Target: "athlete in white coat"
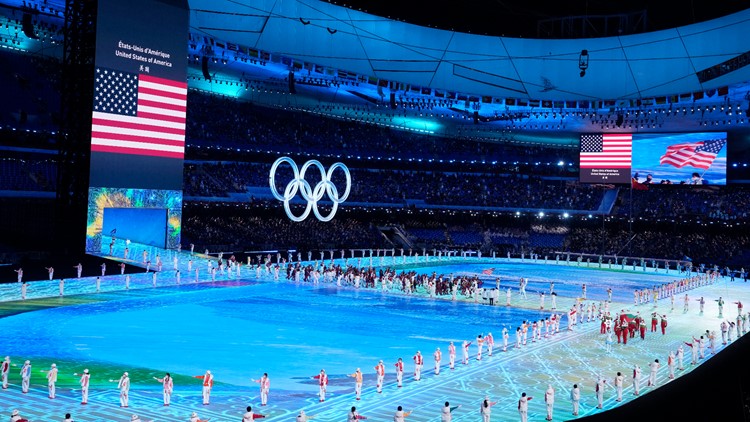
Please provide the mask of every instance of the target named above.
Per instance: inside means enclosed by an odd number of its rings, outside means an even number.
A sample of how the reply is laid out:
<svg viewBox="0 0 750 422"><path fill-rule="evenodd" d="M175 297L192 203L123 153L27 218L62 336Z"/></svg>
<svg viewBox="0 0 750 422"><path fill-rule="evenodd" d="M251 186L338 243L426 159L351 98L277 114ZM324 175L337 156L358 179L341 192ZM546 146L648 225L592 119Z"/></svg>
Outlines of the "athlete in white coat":
<svg viewBox="0 0 750 422"><path fill-rule="evenodd" d="M347 418L347 422L357 422L360 420L364 420L368 418L362 415L361 415L356 411L356 407L352 406L350 411L348 413Z"/></svg>
<svg viewBox="0 0 750 422"><path fill-rule="evenodd" d="M465 340L463 343L462 347L463 351L463 363L464 365L468 364L469 354L469 347L471 343Z"/></svg>
<svg viewBox="0 0 750 422"><path fill-rule="evenodd" d="M214 381L214 377L208 369L204 375L194 376L195 378L202 379L202 393L203 405L210 405L210 396Z"/></svg>
<svg viewBox="0 0 750 422"><path fill-rule="evenodd" d="M376 371L376 390L378 393L382 393L382 389L384 381L385 369L384 365L381 359L378 364L374 367ZM399 378L399 386L402 384ZM403 366L401 367L402 371L403 371ZM401 362L401 359L398 361Z"/></svg>
<svg viewBox="0 0 750 422"><path fill-rule="evenodd" d="M355 392L356 400L360 400L363 380L363 376L361 371L358 367L355 372L347 376L352 377L355 379Z"/></svg>
<svg viewBox="0 0 750 422"><path fill-rule="evenodd" d="M88 369L84 369L83 374L73 374L80 377L80 382L82 398L81 404L87 404L88 398L89 387L90 375Z"/></svg>
<svg viewBox="0 0 750 422"><path fill-rule="evenodd" d="M31 365L29 360L26 360L23 365L21 369L20 373L22 380L22 391L25 395L29 390L31 371Z"/></svg>
<svg viewBox="0 0 750 422"><path fill-rule="evenodd" d="M548 421L551 421L553 417L554 400L555 396L555 391L550 383L545 393L544 399L546 406L547 414L545 419Z"/></svg>
<svg viewBox="0 0 750 422"><path fill-rule="evenodd" d="M603 406L603 394L604 388L606 384L606 380L602 377L600 376L597 381L595 386L595 390L597 399L597 408L602 410Z"/></svg>
<svg viewBox="0 0 750 422"><path fill-rule="evenodd" d="M49 396L50 400L55 398L56 390L56 386L58 371L56 364L52 362L50 369L47 371L41 371L47 373L46 377L48 381L48 386Z"/></svg>
<svg viewBox="0 0 750 422"><path fill-rule="evenodd" d="M267 373L264 373L260 379L252 379L253 382L259 383L260 387L260 392L261 406L267 406L268 395L270 391L270 380Z"/></svg>
<svg viewBox="0 0 750 422"><path fill-rule="evenodd" d="M2 388L7 390L8 386L8 376L11 363L9 356L6 356L4 360L0 366L0 374L2 378Z"/></svg>
<svg viewBox="0 0 750 422"><path fill-rule="evenodd" d="M397 359L399 360L395 363L396 371L397 387L401 388L402 386L402 382L404 370L404 365L401 357Z"/></svg>
<svg viewBox="0 0 750 422"><path fill-rule="evenodd" d="M640 366L636 365L634 366L633 375L633 379L634 395L638 396L639 395L639 391L641 376L641 370Z"/></svg>
<svg viewBox="0 0 750 422"><path fill-rule="evenodd" d="M398 406L397 409L396 413L394 415L394 419L393 417L394 422L405 422L405 418L409 416L411 413L411 411L407 412L404 412L402 406Z"/></svg>
<svg viewBox="0 0 750 422"><path fill-rule="evenodd" d="M163 387L163 396L164 406L169 406L171 401L171 397L173 389L173 380L170 373L166 373L163 378L153 377L158 382L162 383Z"/></svg>
<svg viewBox="0 0 750 422"><path fill-rule="evenodd" d="M519 400L517 405L519 412L521 422L527 422L528 416L528 401L532 399L532 396L527 396L525 392L523 392Z"/></svg>
<svg viewBox="0 0 750 422"><path fill-rule="evenodd" d="M451 407L449 403L449 402L446 401L443 408L442 407L441 416L441 422L451 422L452 420L452 412L457 409L461 407L461 405Z"/></svg>
<svg viewBox="0 0 750 422"><path fill-rule="evenodd" d="M580 391L580 390L577 384L574 384L573 387L570 392L570 396L572 403L573 410L572 414L577 417L579 413Z"/></svg>
<svg viewBox="0 0 750 422"><path fill-rule="evenodd" d="M449 367L452 371L455 367L456 348L452 340L449 344L448 348L449 354Z"/></svg>
<svg viewBox="0 0 750 422"><path fill-rule="evenodd" d="M482 418L482 422L489 422L491 415L491 408L498 402L492 402L487 395L482 402L480 408L480 414Z"/></svg>
<svg viewBox="0 0 750 422"><path fill-rule="evenodd" d="M624 382L624 377L621 372L617 372L617 374L614 380L614 385L617 393L617 397L616 401L622 401L623 388Z"/></svg>
<svg viewBox="0 0 750 422"><path fill-rule="evenodd" d="M267 416L259 414L253 412L251 406L247 406L246 411L243 415L242 422L251 422L255 419L265 418Z"/></svg>
<svg viewBox="0 0 750 422"><path fill-rule="evenodd" d="M442 356L442 351L441 353L439 346L435 351L433 355L435 364L434 369L435 371L435 375L439 375Z"/></svg>
<svg viewBox="0 0 750 422"><path fill-rule="evenodd" d="M414 376L416 381L420 381L421 379L421 371L424 361L420 351L417 351L416 355L413 358L415 366L414 369Z"/></svg>
<svg viewBox="0 0 750 422"><path fill-rule="evenodd" d="M325 399L328 381L328 377L324 369L321 369L320 373L312 378L318 380L319 388L319 401L324 403Z"/></svg>
<svg viewBox="0 0 750 422"><path fill-rule="evenodd" d="M118 382L118 388L120 391L120 407L127 408L129 399L130 380L128 372L124 372Z"/></svg>
<svg viewBox="0 0 750 422"><path fill-rule="evenodd" d="M649 364L650 372L647 385L650 386L656 386L656 378L659 367L660 369L660 364L658 359L655 359L655 361Z"/></svg>

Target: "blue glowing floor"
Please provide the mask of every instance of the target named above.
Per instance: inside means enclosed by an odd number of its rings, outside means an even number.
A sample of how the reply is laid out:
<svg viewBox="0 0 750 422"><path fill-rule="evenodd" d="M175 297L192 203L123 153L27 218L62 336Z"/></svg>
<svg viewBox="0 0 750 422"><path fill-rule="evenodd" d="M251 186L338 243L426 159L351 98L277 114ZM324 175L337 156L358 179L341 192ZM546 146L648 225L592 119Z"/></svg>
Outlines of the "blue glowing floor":
<svg viewBox="0 0 750 422"><path fill-rule="evenodd" d="M474 421L479 401L487 394L499 401L492 419L516 419L515 401L522 390L541 399L548 382L557 388L559 415L570 415L567 391L574 381L590 386L598 374L628 373L635 361L645 368L654 357L663 357L692 334L719 327L712 299L704 315L698 315L696 302L689 313L683 315L681 300L673 312L665 299L657 310L671 315L668 335L649 334L648 339L624 346L616 344L614 353L605 353L597 322L576 326L572 332L564 331L553 337L504 353L495 350L495 356L447 371L448 341L455 341L461 359L460 343L491 331L499 344L502 326L509 328L513 345L515 328L522 321L548 317L548 311L538 311L538 290L548 291L550 281L555 281L559 309L567 309L580 294L582 282L588 284L589 300L602 301L611 286L616 308L630 307L633 290L674 280L677 274L590 269L564 265L511 262L490 259L471 263L415 264L419 273L480 274L490 288L500 275L502 288L513 287L513 307L480 305L468 300L430 299L422 293L407 297L400 293L273 280L248 271L242 279L227 278L175 285L170 270L159 275L159 288L150 288L148 273L134 278L132 290L117 289L121 275L106 277L107 292L93 293L90 280L68 280L69 287L79 295L1 303L7 316L0 320L4 340L0 352L18 364L29 358L34 366L31 394L20 395L18 368L11 369L11 389L0 392L0 413L18 407L32 420L48 420L69 408L77 421L124 420L133 412L152 420L186 420L192 410L215 421L236 420L248 404L275 420L290 420L302 408L322 421L344 419L347 408L354 404L372 420L390 420L398 404L414 410L411 421L435 421L445 399L464 406L453 415L456 421ZM750 299L746 291L724 281L689 292L710 297L723 295L726 301ZM131 409L120 409L115 385L108 382L127 370L132 374ZM90 406L81 408L74 374L85 367L93 369ZM207 368L213 372L217 383L210 407L200 406L200 381L188 377L203 374ZM175 375L176 384L172 407L161 407L160 385L151 379L168 371ZM56 361L61 373L56 401L46 399L46 381L40 372ZM250 381L268 371L272 390L268 407L259 408L258 385ZM327 402L317 403L317 382L309 379L324 367L331 378ZM383 394L374 393L374 365L381 359L386 363L386 387ZM412 357L418 349L425 355L424 380L411 382ZM365 374L363 399L354 402L352 373L359 366ZM401 356L406 363L405 388L394 388L393 363ZM583 390L581 416L597 412L591 388ZM443 373L434 377L432 354L437 346L444 352ZM531 280L526 301L517 296L517 279L523 275ZM530 420L544 419L543 400L531 401ZM651 304L631 308L650 315ZM48 286L39 285L38 291L55 291L55 281ZM609 396L604 409L618 405ZM494 268L492 275L481 275L487 268ZM737 315L728 305L727 315ZM666 382L666 369L659 376ZM75 283L87 283L85 290Z"/></svg>

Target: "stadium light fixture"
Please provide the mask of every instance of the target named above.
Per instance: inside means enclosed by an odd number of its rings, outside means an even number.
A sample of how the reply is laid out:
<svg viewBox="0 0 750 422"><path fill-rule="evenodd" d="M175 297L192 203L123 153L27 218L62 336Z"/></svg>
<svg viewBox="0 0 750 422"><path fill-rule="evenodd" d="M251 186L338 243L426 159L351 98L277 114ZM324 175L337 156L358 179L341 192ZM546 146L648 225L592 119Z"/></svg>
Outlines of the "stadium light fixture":
<svg viewBox="0 0 750 422"><path fill-rule="evenodd" d="M584 77L588 68L589 62L589 57L588 50L584 49L580 52L579 59L579 63L580 77Z"/></svg>

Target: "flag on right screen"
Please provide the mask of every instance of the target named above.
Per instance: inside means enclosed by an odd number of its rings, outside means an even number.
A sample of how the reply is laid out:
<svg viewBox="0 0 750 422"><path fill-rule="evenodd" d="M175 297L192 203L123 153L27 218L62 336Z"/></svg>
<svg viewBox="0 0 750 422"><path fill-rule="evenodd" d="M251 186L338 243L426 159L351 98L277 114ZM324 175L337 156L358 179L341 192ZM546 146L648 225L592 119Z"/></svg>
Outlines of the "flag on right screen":
<svg viewBox="0 0 750 422"><path fill-rule="evenodd" d="M676 144L668 146L665 154L660 157L660 164L667 164L679 168L686 166L690 166L703 169L709 169L719 153L726 143L725 139L710 140L697 142Z"/></svg>

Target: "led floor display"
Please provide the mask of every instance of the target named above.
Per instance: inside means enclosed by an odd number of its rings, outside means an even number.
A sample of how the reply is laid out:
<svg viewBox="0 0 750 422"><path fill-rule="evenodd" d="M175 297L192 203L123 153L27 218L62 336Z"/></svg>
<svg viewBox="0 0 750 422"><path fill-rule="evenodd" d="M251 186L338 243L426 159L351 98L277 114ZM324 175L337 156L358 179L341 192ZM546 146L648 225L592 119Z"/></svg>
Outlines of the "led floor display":
<svg viewBox="0 0 750 422"><path fill-rule="evenodd" d="M0 415L17 408L31 420L57 420L70 411L77 421L127 420L135 413L145 420L166 421L187 420L193 411L213 421L238 421L248 404L271 420L292 421L301 408L321 421L342 421L352 404L372 420L391 420L398 405L413 411L410 421L435 421L445 400L462 407L454 411L454 421L475 421L484 395L499 403L493 409L493 420L518 419L516 403L522 391L531 396L529 420L544 420L546 413L542 396L549 383L556 389L555 420L572 418L569 388L576 382L583 386L580 417L617 406L614 389L607 387L603 410L597 409L593 385L600 374L611 383L617 371L625 373L625 401L633 399L632 368L637 362L643 370L642 394L654 389L646 386L648 364L658 357L664 364L657 376L659 385L668 382L667 353L707 329L720 333L716 299L723 295L725 318L736 318L736 300L750 301L750 294L726 279L687 292L690 299L689 312L683 313L684 293L679 294L673 311L669 299L660 299L656 310L670 320L666 335L648 330L645 340L631 339L627 345L613 344L613 353L606 352L598 321L579 323L569 332L565 315L559 333L515 349L515 329L524 320L538 320L550 316L551 299L547 296L545 310L540 310L540 291L548 292L554 280L559 314L566 313L586 282L589 301L601 305L608 287L614 288L612 311L640 312L649 323L654 304L632 305L633 290L676 280L677 272L625 271L576 267L577 263L534 263L503 259L479 259L397 264L427 274L479 275L490 288L501 276L500 306L490 306L466 297L431 299L422 291L412 295L324 283L296 283L261 273L243 267L241 277L220 275L213 281L208 277L206 256L193 256L193 268L199 268L198 282L186 269L189 253L177 254L182 281L177 286L171 251L159 250L169 264L154 277L152 272L131 274L127 291L123 274L102 277L96 294L96 278L66 279L64 297L59 297L59 280L27 283L27 300L20 300L20 283L0 285L2 354L11 357L10 387L0 392ZM192 377L211 369L216 382L208 407L201 404L201 380ZM127 370L132 382L129 409L120 408L116 380ZM169 408L162 405L161 385L152 378L172 373L176 388ZM477 361L476 336L492 332L495 339L494 354ZM45 371L54 362L60 370L56 400L48 399ZM77 376L86 367L92 374L88 406L81 405ZM260 406L258 384L253 381L267 371L272 382L268 406ZM20 365L28 358L33 366L30 393L21 394ZM319 402L317 381L310 378L324 368L330 377L326 402ZM384 392L376 393L374 367L381 358L386 369ZM355 401L353 371L360 367L365 377L361 401ZM412 356L420 350L425 359L421 381L414 381ZM405 362L404 388L395 386L394 364L400 356ZM457 344L456 370L448 369L448 342ZM444 354L440 374L434 375L433 353L438 346ZM518 295L518 277L530 278L526 300ZM472 341L469 364L462 364L461 342ZM510 330L509 351L502 352L501 328ZM677 377L690 370L690 347L685 347L685 371L677 371ZM512 307L505 306L505 288L512 287ZM707 302L703 316L698 313L700 294Z"/></svg>

